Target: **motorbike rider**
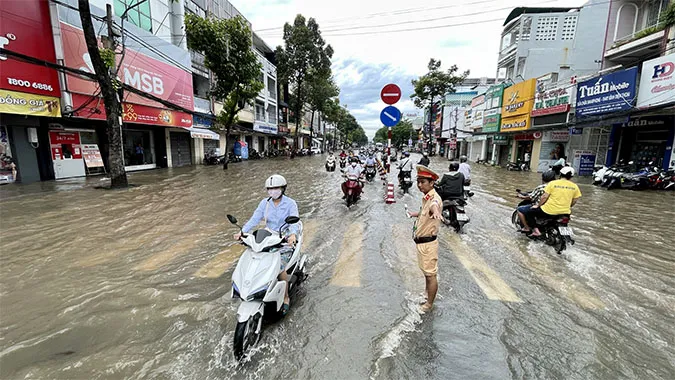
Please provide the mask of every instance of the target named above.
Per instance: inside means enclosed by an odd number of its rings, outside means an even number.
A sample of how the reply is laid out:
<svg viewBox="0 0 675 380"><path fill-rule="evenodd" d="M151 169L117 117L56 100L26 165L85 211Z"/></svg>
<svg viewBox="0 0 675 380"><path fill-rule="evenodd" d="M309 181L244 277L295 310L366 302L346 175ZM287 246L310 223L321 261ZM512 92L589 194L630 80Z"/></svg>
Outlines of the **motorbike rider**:
<svg viewBox="0 0 675 380"><path fill-rule="evenodd" d="M449 172L444 174L440 182L436 185L437 191L443 200L456 199L464 199L464 186L465 180L463 174L459 171L460 165L453 161L449 166Z"/></svg>
<svg viewBox="0 0 675 380"><path fill-rule="evenodd" d="M362 166L360 164L360 160L356 157L350 157L350 163L345 170L343 170L344 176L348 179L354 179L358 180L361 188L363 188L364 184L361 180L364 171ZM344 194L343 199L346 199L347 195L347 184L345 180L341 186Z"/></svg>
<svg viewBox="0 0 675 380"><path fill-rule="evenodd" d="M540 200L542 195L544 194L544 190L548 183L555 180L556 176L555 171L550 170L542 173L542 183L527 195L523 195L519 194L518 197L525 200L529 200L532 202L526 205L520 206L517 209L519 218L523 226L527 226L525 214L529 212L533 205L538 204ZM519 232L528 233L531 231L529 227L525 227Z"/></svg>
<svg viewBox="0 0 675 380"><path fill-rule="evenodd" d="M465 182L464 185L469 186L471 182L471 170L470 166L467 162L467 156L463 155L460 157L459 172L463 174Z"/></svg>
<svg viewBox="0 0 675 380"><path fill-rule="evenodd" d="M570 167L563 167L560 171L560 179L549 182L544 189L544 193L541 197L537 205L533 205L529 211L525 213L525 229L530 229L535 221L535 217L547 217L551 218L560 215L571 214L571 209L577 202L581 195L579 188L571 179L574 175L574 169ZM540 230L536 227L532 229L532 236L541 236Z"/></svg>
<svg viewBox="0 0 675 380"><path fill-rule="evenodd" d="M347 155L344 150L342 150L339 156L341 159L344 158L346 159L347 157Z"/></svg>
<svg viewBox="0 0 675 380"><path fill-rule="evenodd" d="M398 176L399 182L400 183L402 182L406 175L410 178L411 178L412 165L409 152L405 151L407 152L403 152L403 157L404 157L398 165L397 167L399 170Z"/></svg>
<svg viewBox="0 0 675 380"><path fill-rule="evenodd" d="M428 154L426 151L422 153L422 157L418 163L418 165L428 166L430 161L429 162Z"/></svg>
<svg viewBox="0 0 675 380"><path fill-rule="evenodd" d="M297 204L293 199L285 195L287 187L287 181L282 175L274 174L266 179L265 184L269 197L262 199L252 216L244 225L239 233L234 235L234 240L240 240L243 233L248 233L258 225L263 220L265 224L265 228L275 232L280 230L288 216L299 216ZM285 316L290 307L290 301L288 291L288 283L289 279L285 267L291 259L297 239L298 229L298 225L289 225L287 231L286 240L287 244L282 247L279 251L281 258L281 267L278 279L287 282L284 297L284 301L282 312Z"/></svg>
<svg viewBox="0 0 675 380"><path fill-rule="evenodd" d="M373 153L370 153L368 157L366 158L365 162L365 166L367 167L371 166L375 166L375 159Z"/></svg>
<svg viewBox="0 0 675 380"><path fill-rule="evenodd" d="M326 161L326 167L330 166L334 166L336 162L336 159L332 151L330 151Z"/></svg>

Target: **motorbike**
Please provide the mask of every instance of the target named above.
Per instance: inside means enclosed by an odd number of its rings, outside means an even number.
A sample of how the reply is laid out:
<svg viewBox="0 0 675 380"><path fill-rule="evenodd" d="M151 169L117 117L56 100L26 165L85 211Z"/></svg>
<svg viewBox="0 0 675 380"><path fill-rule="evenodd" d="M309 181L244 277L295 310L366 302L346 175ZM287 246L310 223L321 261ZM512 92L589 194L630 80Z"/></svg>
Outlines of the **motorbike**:
<svg viewBox="0 0 675 380"><path fill-rule="evenodd" d="M473 193L470 188L471 182L470 178L469 180L465 180L464 185L464 196L466 200L474 195L474 191Z"/></svg>
<svg viewBox="0 0 675 380"><path fill-rule="evenodd" d="M593 183L594 185L598 186L602 184L605 175L609 168L603 165L599 166L595 166L594 168L594 172L592 173Z"/></svg>
<svg viewBox="0 0 675 380"><path fill-rule="evenodd" d="M361 190L362 192L361 184L358 177L353 176L349 176L344 183L343 192L345 196L346 202L348 208L355 204L360 198Z"/></svg>
<svg viewBox="0 0 675 380"><path fill-rule="evenodd" d="M335 160L331 160L333 161L327 161L325 165L326 169L328 172L332 172L335 171L336 167L336 163Z"/></svg>
<svg viewBox="0 0 675 380"><path fill-rule="evenodd" d="M299 232L293 254L285 268L289 278L288 285L289 297L294 298L297 288L307 277L305 271L306 255L301 254L302 238L302 224L298 216L288 216L280 231L271 231L264 228L248 234L242 234L242 242L247 248L240 257L232 276L232 287L231 296L242 301L238 309L233 344L233 352L236 359L241 360L249 349L259 342L261 336L263 320L268 321L278 319L283 315L282 309L287 282L277 280L281 265L281 256L274 250L281 247L284 242L283 233L284 227L299 223ZM229 222L239 227L236 218L231 215L227 215Z"/></svg>
<svg viewBox="0 0 675 380"><path fill-rule="evenodd" d="M461 198L453 198L449 199L443 200L443 208L442 213L443 219L443 223L454 228L457 233L461 232L464 225L470 221L464 207L466 203L465 199Z"/></svg>
<svg viewBox="0 0 675 380"><path fill-rule="evenodd" d="M344 169L346 166L347 162L346 157L340 157L340 162L339 164L341 169Z"/></svg>
<svg viewBox="0 0 675 380"><path fill-rule="evenodd" d="M242 161L242 157L240 155L236 155L232 152L231 151L228 155L229 159L227 160L231 163L236 162L240 162Z"/></svg>
<svg viewBox="0 0 675 380"><path fill-rule="evenodd" d="M550 218L535 218L536 226L541 232L541 236L534 236L528 235L529 239L542 241L548 245L554 247L556 253L560 254L566 249L569 244L574 244L573 231L568 225L571 219L571 215L557 215ZM524 227L520 221L516 208L512 215L512 223L518 231ZM520 202L518 206L531 204L530 200L527 199ZM528 192L523 192L519 189L515 189L519 194L525 196L529 194ZM530 226L534 228L535 226Z"/></svg>
<svg viewBox="0 0 675 380"><path fill-rule="evenodd" d="M224 155L217 156L216 154L212 153L206 153L204 157L204 162L203 160L204 165L219 165L224 163Z"/></svg>
<svg viewBox="0 0 675 380"><path fill-rule="evenodd" d="M365 167L365 173L366 179L368 182L372 182L374 180L376 173L376 169L374 165L369 165Z"/></svg>
<svg viewBox="0 0 675 380"><path fill-rule="evenodd" d="M404 171L402 172L402 176L399 176L400 181L399 186L403 192L404 194L408 193L413 184L410 171Z"/></svg>
<svg viewBox="0 0 675 380"><path fill-rule="evenodd" d="M509 171L526 171L527 169L527 163L521 162L520 158L519 160L518 158L517 162L509 162L505 168Z"/></svg>

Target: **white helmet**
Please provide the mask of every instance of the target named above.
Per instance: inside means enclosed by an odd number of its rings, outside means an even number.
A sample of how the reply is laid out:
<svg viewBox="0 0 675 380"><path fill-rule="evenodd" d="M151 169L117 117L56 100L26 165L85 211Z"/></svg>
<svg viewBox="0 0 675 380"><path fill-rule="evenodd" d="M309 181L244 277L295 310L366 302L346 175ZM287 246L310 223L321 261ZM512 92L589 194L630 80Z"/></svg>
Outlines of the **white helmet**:
<svg viewBox="0 0 675 380"><path fill-rule="evenodd" d="M283 176L276 174L274 174L267 178L265 182L265 187L268 188L274 188L283 187L287 186L287 182L285 178Z"/></svg>
<svg viewBox="0 0 675 380"><path fill-rule="evenodd" d="M575 172L573 168L568 166L561 168L560 173L563 176L567 176L569 175L570 177L574 176Z"/></svg>

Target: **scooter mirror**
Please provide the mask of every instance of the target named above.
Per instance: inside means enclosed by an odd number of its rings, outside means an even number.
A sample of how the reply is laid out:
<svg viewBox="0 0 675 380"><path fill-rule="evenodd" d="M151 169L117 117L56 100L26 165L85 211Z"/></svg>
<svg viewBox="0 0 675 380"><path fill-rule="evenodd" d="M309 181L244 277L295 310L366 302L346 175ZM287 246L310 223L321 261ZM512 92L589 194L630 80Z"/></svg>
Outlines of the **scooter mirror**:
<svg viewBox="0 0 675 380"><path fill-rule="evenodd" d="M300 218L296 216L289 216L285 219L285 223L288 224L295 224L299 222L300 220Z"/></svg>
<svg viewBox="0 0 675 380"><path fill-rule="evenodd" d="M227 217L231 224L237 224L238 222L236 218L232 215L228 214Z"/></svg>

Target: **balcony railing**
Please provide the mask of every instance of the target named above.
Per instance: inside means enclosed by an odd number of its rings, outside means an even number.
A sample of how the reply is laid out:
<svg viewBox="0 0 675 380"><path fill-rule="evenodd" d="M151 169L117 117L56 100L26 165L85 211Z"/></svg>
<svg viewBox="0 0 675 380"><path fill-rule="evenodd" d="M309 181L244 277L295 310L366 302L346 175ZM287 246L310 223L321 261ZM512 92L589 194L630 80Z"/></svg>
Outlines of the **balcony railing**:
<svg viewBox="0 0 675 380"><path fill-rule="evenodd" d="M632 34L617 40L612 44L611 48L616 48L623 45L633 41L636 41L643 38L662 31L666 28L663 24L656 24L658 25L651 26L643 29Z"/></svg>

